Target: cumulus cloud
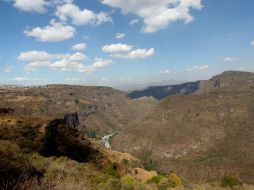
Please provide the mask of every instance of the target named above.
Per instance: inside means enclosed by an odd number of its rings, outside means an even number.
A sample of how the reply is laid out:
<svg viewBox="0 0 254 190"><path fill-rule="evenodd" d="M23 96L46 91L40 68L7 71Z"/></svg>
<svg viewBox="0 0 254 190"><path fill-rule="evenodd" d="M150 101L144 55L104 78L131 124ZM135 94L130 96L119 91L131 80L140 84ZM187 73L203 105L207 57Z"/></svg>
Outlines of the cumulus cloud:
<svg viewBox="0 0 254 190"><path fill-rule="evenodd" d="M226 57L221 60L224 62L232 62L237 61L240 59L236 57Z"/></svg>
<svg viewBox="0 0 254 190"><path fill-rule="evenodd" d="M15 77L12 79L11 80L19 82L26 81L30 80L26 77Z"/></svg>
<svg viewBox="0 0 254 190"><path fill-rule="evenodd" d="M254 46L254 39L251 43L251 46Z"/></svg>
<svg viewBox="0 0 254 190"><path fill-rule="evenodd" d="M203 8L201 0L156 0L158 1L150 0L128 0L130 1L122 0L102 0L102 3L116 8L120 8L124 14L132 13L137 15L143 19L144 25L142 31L146 33L150 33L158 31L163 29L173 22L180 20L186 23L190 22L194 19L190 12L191 9L195 9L199 10Z"/></svg>
<svg viewBox="0 0 254 190"><path fill-rule="evenodd" d="M130 21L129 25L132 26L138 23L140 21L138 19L134 19Z"/></svg>
<svg viewBox="0 0 254 190"><path fill-rule="evenodd" d="M38 62L53 60L58 59L67 59L71 61L83 61L87 59L87 56L79 52L73 53L75 54L50 54L44 51L27 51L29 52L24 52L20 53L20 54L17 59L21 61Z"/></svg>
<svg viewBox="0 0 254 190"><path fill-rule="evenodd" d="M81 43L73 45L71 49L75 51L82 51L86 49L87 47L88 46L84 43Z"/></svg>
<svg viewBox="0 0 254 190"><path fill-rule="evenodd" d="M107 22L112 22L112 18L106 13L105 12L95 13L93 11L86 9L82 10L81 11L79 7L71 2L67 2L67 3L57 6L55 15L58 16L60 20L65 21L67 21L69 18L73 24L76 25L80 26L81 25L89 25L87 24L94 25L98 25Z"/></svg>
<svg viewBox="0 0 254 190"><path fill-rule="evenodd" d="M39 70L37 69L44 68L49 68L54 70L65 71L72 71L86 73L91 73L97 70L98 69L106 67L114 63L112 60L108 60L97 58L96 57L92 65L86 65L82 63L88 59L86 55L82 53L78 52L77 52L73 54L51 54L44 51L31 51L27 52L23 52L18 56L18 60L27 62L29 62L25 65L24 70L29 72Z"/></svg>
<svg viewBox="0 0 254 190"><path fill-rule="evenodd" d="M95 63L94 61L93 67L97 68L101 68L106 67L112 64L114 62L111 60L106 60L99 58L95 58Z"/></svg>
<svg viewBox="0 0 254 190"><path fill-rule="evenodd" d="M113 44L105 45L102 47L102 51L106 53L109 53L112 58L119 59L141 59L152 56L155 52L154 48L146 49L134 49L133 51L133 46L126 44L116 43L118 44Z"/></svg>
<svg viewBox="0 0 254 190"><path fill-rule="evenodd" d="M73 38L75 35L76 30L75 29L74 27L61 23L57 22L54 21L56 20L51 20L50 25L43 27L45 28L38 27L34 28L31 30L25 30L24 33L27 36L31 37L35 37L38 41L45 42L57 42L62 41Z"/></svg>
<svg viewBox="0 0 254 190"><path fill-rule="evenodd" d="M123 33L117 33L116 35L116 39L121 39L125 37L127 35Z"/></svg>
<svg viewBox="0 0 254 190"><path fill-rule="evenodd" d="M28 72L36 71L37 70L41 68L50 66L51 64L51 62L49 61L34 61L36 62L31 62L25 65L24 70Z"/></svg>
<svg viewBox="0 0 254 190"><path fill-rule="evenodd" d="M118 44L114 44L106 45L102 47L102 51L106 53L113 53L126 52L130 51L132 48L132 46L126 44L116 43Z"/></svg>
<svg viewBox="0 0 254 190"><path fill-rule="evenodd" d="M152 49L139 49L133 50L129 52L124 54L125 53L116 53L111 55L111 57L118 59L141 59L146 58L151 56L155 54L154 48L150 48Z"/></svg>
<svg viewBox="0 0 254 190"><path fill-rule="evenodd" d="M38 81L36 82L41 81L49 81L47 79L43 78L29 78L25 76L16 76L16 77L8 79L6 80L8 81L17 82L17 83L21 82L25 82Z"/></svg>
<svg viewBox="0 0 254 190"><path fill-rule="evenodd" d="M201 71L206 70L210 67L207 65L203 65L199 66L195 66L187 69L187 71L191 72L192 71Z"/></svg>
<svg viewBox="0 0 254 190"><path fill-rule="evenodd" d="M26 64L24 69L27 71L35 71L39 69L40 68L46 67L55 68L61 70L71 70L75 67L76 68L78 68L80 63L77 63L84 61L88 59L87 56L79 52L77 52L73 54L50 54L44 51L31 51L27 52L21 52L17 59L21 61L26 61L30 63Z"/></svg>
<svg viewBox="0 0 254 190"><path fill-rule="evenodd" d="M37 61L41 62L39 61L46 61L52 59L54 56L44 51L27 51L29 52L24 52L20 53L19 57L18 55L18 60L23 61L30 61L32 62Z"/></svg>
<svg viewBox="0 0 254 190"><path fill-rule="evenodd" d="M14 5L13 3L14 7L15 7L20 10L30 12L45 13L47 11L46 7L49 3L44 0L14 0Z"/></svg>

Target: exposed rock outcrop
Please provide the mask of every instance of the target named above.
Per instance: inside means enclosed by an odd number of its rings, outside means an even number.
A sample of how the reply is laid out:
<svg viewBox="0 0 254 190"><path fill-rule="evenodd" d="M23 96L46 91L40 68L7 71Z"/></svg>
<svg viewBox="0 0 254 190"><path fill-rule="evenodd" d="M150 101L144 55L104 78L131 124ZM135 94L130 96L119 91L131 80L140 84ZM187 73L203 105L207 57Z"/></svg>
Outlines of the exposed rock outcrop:
<svg viewBox="0 0 254 190"><path fill-rule="evenodd" d="M0 114L5 114L12 113L16 110L9 108L0 108Z"/></svg>
<svg viewBox="0 0 254 190"><path fill-rule="evenodd" d="M79 126L79 118L77 112L69 114L65 114L64 119L64 121L65 123L70 125L71 127L76 128Z"/></svg>

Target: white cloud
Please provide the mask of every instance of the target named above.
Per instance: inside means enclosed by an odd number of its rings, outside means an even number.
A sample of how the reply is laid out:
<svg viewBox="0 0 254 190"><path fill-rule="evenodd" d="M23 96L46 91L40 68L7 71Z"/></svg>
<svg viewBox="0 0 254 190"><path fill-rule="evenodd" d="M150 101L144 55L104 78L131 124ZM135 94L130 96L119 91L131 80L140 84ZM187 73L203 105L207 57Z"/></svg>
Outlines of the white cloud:
<svg viewBox="0 0 254 190"><path fill-rule="evenodd" d="M236 57L226 57L221 60L224 62L232 62L237 61L240 59Z"/></svg>
<svg viewBox="0 0 254 190"><path fill-rule="evenodd" d="M110 56L117 59L141 59L146 58L151 56L155 54L154 48L149 48L151 49L137 49L124 54L125 53L115 53Z"/></svg>
<svg viewBox="0 0 254 190"><path fill-rule="evenodd" d="M161 74L170 74L172 72L169 70L162 70L158 73Z"/></svg>
<svg viewBox="0 0 254 190"><path fill-rule="evenodd" d="M50 64L49 66L50 68L62 71L76 71L83 72L80 70L83 70L84 66L83 64L75 61L70 61L66 59L61 59L63 60L60 60Z"/></svg>
<svg viewBox="0 0 254 190"><path fill-rule="evenodd" d="M31 30L30 31L26 30L24 31L25 35L31 37L35 37L38 41L45 42L57 42L62 41L73 38L75 35L76 30L75 29L74 27L61 23L58 23L54 21L56 20L51 20L50 25L43 27L45 28L38 27L34 28Z"/></svg>
<svg viewBox="0 0 254 190"><path fill-rule="evenodd" d="M31 0L33 1L29 0L14 0L14 7L15 7L20 10L30 12L44 13L48 10L45 7L49 4L45 1L47 0Z"/></svg>
<svg viewBox="0 0 254 190"><path fill-rule="evenodd" d="M195 66L187 69L187 71L191 72L192 71L201 71L206 70L210 67L207 65L203 65L199 66Z"/></svg>
<svg viewBox="0 0 254 190"><path fill-rule="evenodd" d="M30 62L39 61L46 61L53 58L54 56L44 51L31 51L27 52L24 52L20 53L19 57L18 55L18 60L23 61L32 61Z"/></svg>
<svg viewBox="0 0 254 190"><path fill-rule="evenodd" d="M112 64L114 62L111 60L106 60L99 58L95 58L95 61L93 65L91 65L95 68L101 68L106 67Z"/></svg>
<svg viewBox="0 0 254 190"><path fill-rule="evenodd" d="M254 39L251 43L251 46L254 46Z"/></svg>
<svg viewBox="0 0 254 190"><path fill-rule="evenodd" d="M26 81L30 80L26 77L13 77L15 78L9 80L20 82Z"/></svg>
<svg viewBox="0 0 254 190"><path fill-rule="evenodd" d="M41 68L50 66L51 62L49 61L34 61L36 62L31 62L25 65L24 70L28 72L36 71L37 70Z"/></svg>
<svg viewBox="0 0 254 190"><path fill-rule="evenodd" d="M87 45L84 43L81 43L73 45L71 49L75 51L82 51L86 49L87 49Z"/></svg>
<svg viewBox="0 0 254 190"><path fill-rule="evenodd" d="M130 21L129 25L132 26L138 23L140 21L138 19L134 19Z"/></svg>
<svg viewBox="0 0 254 190"><path fill-rule="evenodd" d="M50 54L44 51L27 51L29 52L24 52L20 53L20 54L17 59L21 61L38 62L48 61L52 60L61 59L66 59L72 61L84 61L88 59L87 56L82 53L78 52L77 52L73 54Z"/></svg>
<svg viewBox="0 0 254 190"><path fill-rule="evenodd" d="M44 51L32 51L28 52L23 52L18 56L18 60L29 62L24 66L24 70L29 72L39 70L37 69L44 68L49 68L54 70L65 71L72 71L84 73L91 73L97 70L98 69L106 67L114 63L112 60L106 60L98 58L95 58L94 63L90 65L84 65L83 62L87 60L87 56L79 52L77 52L73 54L51 54Z"/></svg>
<svg viewBox="0 0 254 190"><path fill-rule="evenodd" d="M12 78L6 80L8 81L17 82L17 83L21 82L25 82L38 81L36 82L41 81L45 81L43 82L48 81L48 79L42 78L29 78L25 76L19 76Z"/></svg>
<svg viewBox="0 0 254 190"><path fill-rule="evenodd" d="M150 0L128 0L130 1L122 0L102 0L102 3L116 8L120 8L124 14L133 13L137 15L143 19L144 25L142 31L146 33L150 33L158 31L163 29L173 22L180 20L185 21L183 22L188 23L193 20L193 16L189 13L191 9L195 9L199 10L203 7L200 0L156 0L158 1Z"/></svg>
<svg viewBox="0 0 254 190"><path fill-rule="evenodd" d="M121 39L125 37L126 35L123 33L117 33L116 35L116 39Z"/></svg>
<svg viewBox="0 0 254 190"><path fill-rule="evenodd" d="M102 47L102 51L106 53L113 53L126 52L130 51L132 48L132 46L125 44L117 43L119 44L114 44L106 45Z"/></svg>
<svg viewBox="0 0 254 190"><path fill-rule="evenodd" d="M112 18L106 13L105 12L95 13L93 11L86 9L82 10L81 11L79 7L71 2L70 2L57 6L56 13L55 13L62 21L66 21L71 18L71 22L75 25L79 25L77 26L84 25L89 25L87 24L94 25L98 25L107 22L112 22Z"/></svg>

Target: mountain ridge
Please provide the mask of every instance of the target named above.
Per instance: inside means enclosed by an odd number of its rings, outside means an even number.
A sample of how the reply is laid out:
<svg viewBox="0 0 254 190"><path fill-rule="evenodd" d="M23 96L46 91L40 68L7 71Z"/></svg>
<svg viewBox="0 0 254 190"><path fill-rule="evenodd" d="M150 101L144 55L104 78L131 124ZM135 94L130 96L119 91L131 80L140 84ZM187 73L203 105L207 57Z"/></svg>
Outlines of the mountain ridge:
<svg viewBox="0 0 254 190"><path fill-rule="evenodd" d="M254 80L253 73L249 72L235 71L226 71L221 74L215 76L208 80L201 80L193 82L188 82L176 85L156 86L151 86L145 89L141 90L136 90L129 93L128 92L128 97L135 99L142 97L149 96L147 97L151 96L158 100L161 100L166 97L176 95L185 95L196 94L205 93L221 88L227 88L227 85L225 81L229 81L228 87L230 87L236 89L243 83L246 81L241 81L241 77L247 77L251 80L250 84ZM239 85L237 87L233 87L237 85Z"/></svg>
<svg viewBox="0 0 254 190"><path fill-rule="evenodd" d="M253 165L254 155L252 152L254 129L254 123L253 119L254 115L254 73L234 72L227 72L216 76L207 81L206 88L189 95L177 95L165 97L154 109L150 114L122 131L112 139L112 145L113 149L125 151L135 155L142 160L144 157L144 152L150 152L150 158L153 162L158 163L163 171L175 171L181 174L186 178L197 182L212 181L218 179L226 173L236 176L249 183L253 183L254 170ZM121 139L125 139L124 144Z"/></svg>

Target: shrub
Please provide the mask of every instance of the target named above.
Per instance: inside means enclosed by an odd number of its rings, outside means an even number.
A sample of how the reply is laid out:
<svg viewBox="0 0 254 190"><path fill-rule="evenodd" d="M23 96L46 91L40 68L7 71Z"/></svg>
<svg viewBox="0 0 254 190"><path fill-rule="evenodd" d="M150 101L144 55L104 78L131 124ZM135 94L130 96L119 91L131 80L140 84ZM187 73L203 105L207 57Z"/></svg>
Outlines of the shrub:
<svg viewBox="0 0 254 190"><path fill-rule="evenodd" d="M137 161L135 161L124 159L121 161L121 164L125 165L126 167L135 168L139 168L143 166Z"/></svg>
<svg viewBox="0 0 254 190"><path fill-rule="evenodd" d="M228 187L241 186L242 184L239 180L231 176L224 176L221 181L221 186L224 187Z"/></svg>
<svg viewBox="0 0 254 190"><path fill-rule="evenodd" d="M108 179L105 183L101 183L98 187L99 190L120 190L121 188L121 183L119 179L115 178L112 178Z"/></svg>
<svg viewBox="0 0 254 190"><path fill-rule="evenodd" d="M129 176L124 176L121 180L123 189L126 190L130 190L134 189L135 179L133 177Z"/></svg>
<svg viewBox="0 0 254 190"><path fill-rule="evenodd" d="M175 173L171 173L168 177L168 179L170 187L176 187L182 185L182 181L180 177Z"/></svg>
<svg viewBox="0 0 254 190"><path fill-rule="evenodd" d="M152 184L159 184L162 178L163 180L164 176L160 175L156 175L158 176L155 176L148 180L147 183Z"/></svg>
<svg viewBox="0 0 254 190"><path fill-rule="evenodd" d="M168 178L164 177L160 180L160 181L158 185L158 189L160 190L164 190L169 189L167 188L171 186L169 181Z"/></svg>
<svg viewBox="0 0 254 190"><path fill-rule="evenodd" d="M120 176L117 170L117 166L113 165L111 165L107 167L104 171L105 173L111 176L119 178L118 177Z"/></svg>
<svg viewBox="0 0 254 190"><path fill-rule="evenodd" d="M151 150L147 148L143 148L139 156L140 158L141 163L144 167L146 170L151 171L155 171L160 172L160 170L159 166L157 162L153 160L153 154Z"/></svg>

